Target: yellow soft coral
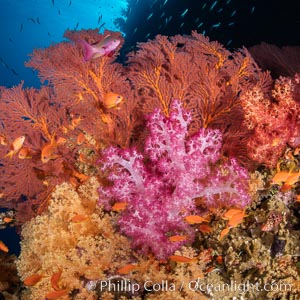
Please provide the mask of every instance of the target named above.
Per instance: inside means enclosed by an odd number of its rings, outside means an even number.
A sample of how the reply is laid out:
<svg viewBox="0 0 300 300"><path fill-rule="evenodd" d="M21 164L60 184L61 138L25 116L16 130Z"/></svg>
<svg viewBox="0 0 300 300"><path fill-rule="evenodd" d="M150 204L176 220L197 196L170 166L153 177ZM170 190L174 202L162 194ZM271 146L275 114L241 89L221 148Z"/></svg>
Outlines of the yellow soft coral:
<svg viewBox="0 0 300 300"><path fill-rule="evenodd" d="M98 197L97 191L98 183L95 178L91 178L89 182L82 186L77 191L69 184L65 183L57 187L53 194L47 211L24 225L22 232L23 237L21 254L17 263L18 271L22 280L35 273L42 274L42 279L35 285L27 289L22 299L44 299L46 294L54 290L51 285L51 276L61 268L62 274L58 284L61 289L67 289L77 299L93 299L92 293L86 291L84 286L88 280L98 280L107 278L106 271L114 272L130 255L130 248L127 239L114 231L113 224L113 217L103 213L97 205ZM77 215L84 216L83 221L77 222L72 221ZM59 298L62 299L69 299L69 295Z"/></svg>

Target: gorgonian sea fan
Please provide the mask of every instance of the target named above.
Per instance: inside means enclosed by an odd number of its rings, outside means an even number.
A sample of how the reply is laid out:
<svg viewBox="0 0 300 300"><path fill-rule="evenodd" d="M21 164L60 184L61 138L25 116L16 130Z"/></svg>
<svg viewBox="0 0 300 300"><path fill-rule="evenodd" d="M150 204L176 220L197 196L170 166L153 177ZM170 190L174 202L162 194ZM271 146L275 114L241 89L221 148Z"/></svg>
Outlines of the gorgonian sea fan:
<svg viewBox="0 0 300 300"><path fill-rule="evenodd" d="M99 204L110 210L113 203L118 202L127 202L126 208L120 215L118 222L121 231L132 239L133 246L145 253L152 251L158 259L164 259L170 255L184 243L192 242L194 237L194 229L183 220L186 215L201 213L195 204L195 198L202 197L205 208L226 207L238 207L243 208L249 204L251 199L247 192L248 188L248 175L246 170L239 166L236 160L232 159L225 163L221 163L220 156L220 151L222 144L221 131L201 128L194 136L188 137L188 127L191 121L190 113L183 110L179 100L172 101L170 117L166 117L158 108L150 114L147 121L147 126L150 132L145 144L145 153L139 153L133 148L123 150L113 147L105 150L102 161L104 169L111 168L109 178L112 182L111 186L99 188L100 197ZM180 234L186 235L190 238L183 242L170 242L169 236Z"/></svg>

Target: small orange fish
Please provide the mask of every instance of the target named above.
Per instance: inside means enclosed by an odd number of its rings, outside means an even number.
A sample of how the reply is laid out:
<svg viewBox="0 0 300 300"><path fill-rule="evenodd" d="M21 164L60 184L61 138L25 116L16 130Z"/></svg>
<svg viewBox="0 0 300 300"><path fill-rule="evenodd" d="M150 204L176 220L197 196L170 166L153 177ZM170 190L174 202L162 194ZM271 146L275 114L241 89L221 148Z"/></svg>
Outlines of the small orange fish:
<svg viewBox="0 0 300 300"><path fill-rule="evenodd" d="M285 182L285 184L287 184L291 186L298 182L300 174L300 170L299 172L292 172L288 177Z"/></svg>
<svg viewBox="0 0 300 300"><path fill-rule="evenodd" d="M275 138L274 140L273 138L272 145L274 147L275 147L279 145L281 141L281 139L279 138Z"/></svg>
<svg viewBox="0 0 300 300"><path fill-rule="evenodd" d="M179 263L188 263L195 262L198 260L195 258L191 258L179 255L172 255L168 258L172 261Z"/></svg>
<svg viewBox="0 0 300 300"><path fill-rule="evenodd" d="M5 223L10 223L14 221L14 219L9 217L4 217L3 220Z"/></svg>
<svg viewBox="0 0 300 300"><path fill-rule="evenodd" d="M243 220L246 215L245 216L245 211L241 211L240 213L233 215L233 217L229 219L227 226L231 228L232 227L236 227L243 222Z"/></svg>
<svg viewBox="0 0 300 300"><path fill-rule="evenodd" d="M294 202L300 202L300 195L297 195L296 197L296 201Z"/></svg>
<svg viewBox="0 0 300 300"><path fill-rule="evenodd" d="M220 235L219 240L221 240L229 233L230 229L231 228L227 227L221 231Z"/></svg>
<svg viewBox="0 0 300 300"><path fill-rule="evenodd" d="M205 224L201 224L199 227L199 230L203 233L211 233L212 231L212 227L208 226L210 225Z"/></svg>
<svg viewBox="0 0 300 300"><path fill-rule="evenodd" d="M184 236L177 235L173 235L175 236L171 236L167 239L169 239L169 241L174 242L179 242L186 241L188 237L189 236L183 235Z"/></svg>
<svg viewBox="0 0 300 300"><path fill-rule="evenodd" d="M103 99L103 103L105 107L105 108L110 109L110 108L114 108L123 101L123 96L120 95L112 92L109 92L105 94Z"/></svg>
<svg viewBox="0 0 300 300"><path fill-rule="evenodd" d="M291 173L287 171L279 171L279 172L275 174L275 175L272 179L271 184L282 184L280 183L285 182L290 175Z"/></svg>
<svg viewBox="0 0 300 300"><path fill-rule="evenodd" d="M290 185L286 183L285 183L281 186L280 191L282 192L286 192L292 189L292 185Z"/></svg>
<svg viewBox="0 0 300 300"><path fill-rule="evenodd" d="M224 264L223 263L223 257L220 255L218 255L216 259L217 263L220 265Z"/></svg>
<svg viewBox="0 0 300 300"><path fill-rule="evenodd" d="M0 144L5 146L6 144L7 146L7 140L6 136L5 136L1 134L0 135Z"/></svg>
<svg viewBox="0 0 300 300"><path fill-rule="evenodd" d="M57 144L55 141L54 136L52 136L50 143L48 143L42 147L41 156L41 161L44 163L46 163L53 159L55 159L61 156L54 154L54 152L57 146Z"/></svg>
<svg viewBox="0 0 300 300"><path fill-rule="evenodd" d="M68 290L66 289L62 289L64 290L60 290L49 292L49 293L45 295L46 300L54 300L59 298L68 294Z"/></svg>
<svg viewBox="0 0 300 300"><path fill-rule="evenodd" d="M31 158L30 153L30 151L28 147L22 147L19 152L18 157L20 159L22 159Z"/></svg>
<svg viewBox="0 0 300 300"><path fill-rule="evenodd" d="M32 275L31 275L25 278L23 282L24 282L24 285L29 286L33 286L40 281L43 276L39 274L34 274Z"/></svg>
<svg viewBox="0 0 300 300"><path fill-rule="evenodd" d="M138 267L137 265L129 264L117 270L117 273L121 275L126 275L130 273L132 271L137 269Z"/></svg>
<svg viewBox="0 0 300 300"><path fill-rule="evenodd" d="M239 213L243 212L243 210L236 208L232 208L230 209L226 212L224 214L222 217L224 219L231 219L234 215L241 214Z"/></svg>
<svg viewBox="0 0 300 300"><path fill-rule="evenodd" d="M77 145L82 145L85 141L86 140L85 135L81 132L77 137Z"/></svg>
<svg viewBox="0 0 300 300"><path fill-rule="evenodd" d="M12 142L12 143L10 147L11 150L7 153L5 157L10 157L12 160L13 155L17 153L22 147L24 143L25 139L25 136L21 136L17 138Z"/></svg>
<svg viewBox="0 0 300 300"><path fill-rule="evenodd" d="M57 145L64 145L67 141L67 139L63 137L59 137L56 142Z"/></svg>
<svg viewBox="0 0 300 300"><path fill-rule="evenodd" d="M194 215L191 215L187 216L184 218L187 223L192 224L199 224L203 222L207 222L208 221L204 218L200 216Z"/></svg>
<svg viewBox="0 0 300 300"><path fill-rule="evenodd" d="M71 222L75 223L79 223L87 220L88 218L88 216L79 214L76 215L71 218Z"/></svg>
<svg viewBox="0 0 300 300"><path fill-rule="evenodd" d="M123 202L117 202L112 206L112 210L115 211L119 212L120 211L125 210L128 204L129 203Z"/></svg>
<svg viewBox="0 0 300 300"><path fill-rule="evenodd" d="M9 248L5 245L3 241L0 240L0 250L2 250L2 251L7 253L9 250Z"/></svg>
<svg viewBox="0 0 300 300"><path fill-rule="evenodd" d="M51 276L51 285L53 289L57 291L60 290L58 283L61 277L62 271L62 269L59 269L59 271L55 273Z"/></svg>

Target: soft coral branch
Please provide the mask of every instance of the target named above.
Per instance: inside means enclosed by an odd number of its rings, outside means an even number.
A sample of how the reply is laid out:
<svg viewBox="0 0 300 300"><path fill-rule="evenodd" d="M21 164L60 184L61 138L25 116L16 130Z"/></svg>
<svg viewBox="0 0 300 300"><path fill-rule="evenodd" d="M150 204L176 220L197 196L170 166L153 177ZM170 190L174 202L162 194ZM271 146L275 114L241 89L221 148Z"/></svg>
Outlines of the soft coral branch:
<svg viewBox="0 0 300 300"><path fill-rule="evenodd" d="M220 161L220 150L222 143L221 131L209 129L200 129L193 137L188 137L188 127L191 121L191 114L182 109L180 101L176 100L172 103L169 117L164 116L161 110L157 109L148 117L148 126L150 133L147 139L144 154L139 153L134 149L127 149L123 150L112 148L104 151L103 168L113 169L109 177L113 185L100 189L100 204L104 204L106 209L110 209L114 201L127 203L126 209L121 215L118 222L122 232L133 238L133 244L144 252L152 251L159 258L166 258L183 243L173 243L168 240L168 235L184 233L190 236L186 242L193 240L193 231L183 219L187 214L202 213L197 209L194 199L203 197L203 206L207 208L236 206L243 208L250 203L250 197L247 192L248 186L248 176L246 171L233 159L225 164Z"/></svg>

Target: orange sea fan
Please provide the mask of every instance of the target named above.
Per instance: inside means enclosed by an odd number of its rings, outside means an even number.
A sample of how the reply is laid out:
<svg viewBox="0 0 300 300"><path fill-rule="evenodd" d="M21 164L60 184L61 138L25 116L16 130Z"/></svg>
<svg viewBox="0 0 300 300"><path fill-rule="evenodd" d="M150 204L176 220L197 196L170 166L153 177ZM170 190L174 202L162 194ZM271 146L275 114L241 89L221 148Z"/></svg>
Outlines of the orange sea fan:
<svg viewBox="0 0 300 300"><path fill-rule="evenodd" d="M138 92L139 101L143 111L150 112L156 107L160 107L165 114L169 114L171 100L175 98L183 101L183 106L190 110L193 117L193 121L190 127L190 133L194 133L201 127L218 128L224 135L224 153L231 156L233 155L243 161L247 155L246 150L246 139L252 133L243 125L244 114L240 100L240 93L249 88L259 81L261 72L246 49L242 49L232 54L217 42L212 42L206 37L193 31L191 36L180 36L168 37L158 35L154 40L138 44L138 50L129 54L129 77L134 87Z"/></svg>

